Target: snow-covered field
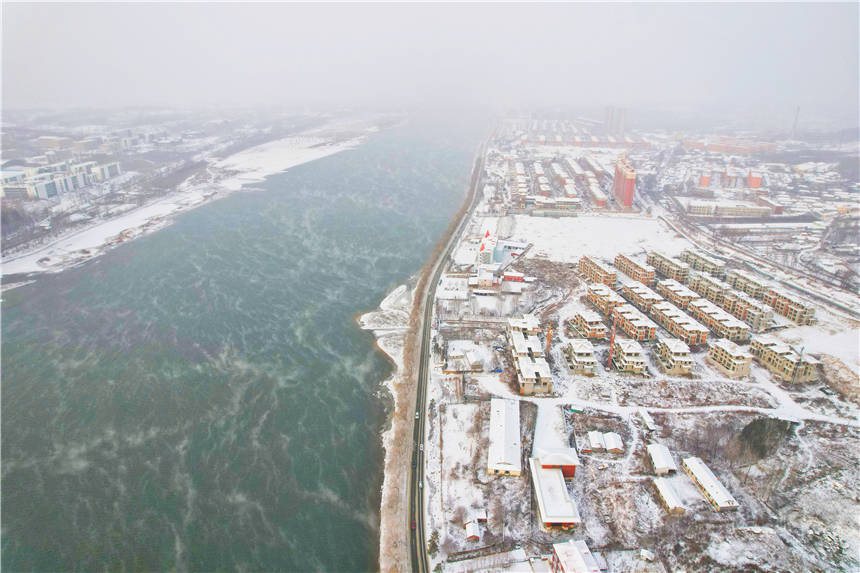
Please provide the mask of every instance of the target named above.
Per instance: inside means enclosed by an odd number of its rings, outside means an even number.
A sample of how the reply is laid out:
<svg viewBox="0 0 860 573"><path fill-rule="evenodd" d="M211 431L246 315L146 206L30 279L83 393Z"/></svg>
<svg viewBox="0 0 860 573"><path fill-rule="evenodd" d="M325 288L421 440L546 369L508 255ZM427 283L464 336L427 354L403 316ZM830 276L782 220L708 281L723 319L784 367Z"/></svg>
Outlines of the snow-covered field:
<svg viewBox="0 0 860 573"><path fill-rule="evenodd" d="M114 218L96 221L89 227L60 238L45 246L40 246L32 251L4 259L0 270L3 275L43 272L57 272L95 257L119 244L161 228L169 223L174 216L216 198L223 197L245 185L262 181L269 176L299 165L356 147L363 141L364 135L343 140L320 135L318 129L303 135L281 139L244 150L221 160L209 162L210 181L192 184L187 181L179 185L174 193ZM367 127L367 133L374 130Z"/></svg>

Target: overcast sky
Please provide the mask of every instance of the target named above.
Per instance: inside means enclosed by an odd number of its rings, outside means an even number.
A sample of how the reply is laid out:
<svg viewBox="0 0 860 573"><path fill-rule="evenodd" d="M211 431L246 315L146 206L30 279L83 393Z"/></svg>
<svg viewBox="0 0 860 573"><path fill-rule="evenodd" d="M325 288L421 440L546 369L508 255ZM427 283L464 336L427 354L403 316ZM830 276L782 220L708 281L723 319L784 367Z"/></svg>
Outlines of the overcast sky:
<svg viewBox="0 0 860 573"><path fill-rule="evenodd" d="M858 3L705 5L701 4L570 4L522 5L512 4L256 5L206 4L84 5L18 4L3 2L2 100L5 107L244 104L417 106L441 103L503 107L571 104L645 106L737 105L827 111L856 119L858 102Z"/></svg>

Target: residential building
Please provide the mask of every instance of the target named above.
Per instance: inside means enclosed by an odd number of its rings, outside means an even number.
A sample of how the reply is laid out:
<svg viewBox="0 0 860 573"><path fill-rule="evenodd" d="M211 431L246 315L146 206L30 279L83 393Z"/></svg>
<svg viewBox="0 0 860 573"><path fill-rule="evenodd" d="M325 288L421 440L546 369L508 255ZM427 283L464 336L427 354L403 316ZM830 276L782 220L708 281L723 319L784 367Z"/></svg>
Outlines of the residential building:
<svg viewBox="0 0 860 573"><path fill-rule="evenodd" d="M655 346L657 355L663 368L666 373L676 375L687 375L691 373L693 368L693 360L688 345L679 339L671 338L659 337Z"/></svg>
<svg viewBox="0 0 860 573"><path fill-rule="evenodd" d="M663 297L658 294L640 282L628 282L622 285L621 294L637 308L643 312L649 313L652 305L664 301Z"/></svg>
<svg viewBox="0 0 860 573"><path fill-rule="evenodd" d="M682 466L716 511L736 510L740 507L738 503L700 458L696 457L687 457L682 460Z"/></svg>
<svg viewBox="0 0 860 573"><path fill-rule="evenodd" d="M656 280L656 270L651 266L641 261L623 254L618 254L614 261L614 266L634 280L646 285L653 285Z"/></svg>
<svg viewBox="0 0 860 573"><path fill-rule="evenodd" d="M592 344L586 339L574 339L565 347L564 352L567 359L568 367L571 373L583 374L589 376L595 376L597 369L597 363Z"/></svg>
<svg viewBox="0 0 860 573"><path fill-rule="evenodd" d="M521 475L521 441L519 407L519 401L497 398L491 398L491 409L487 471L491 475L510 475L517 476Z"/></svg>
<svg viewBox="0 0 860 573"><path fill-rule="evenodd" d="M619 434L615 432L607 432L603 434L603 440L605 447L606 451L610 453L623 453L623 442Z"/></svg>
<svg viewBox="0 0 860 573"><path fill-rule="evenodd" d="M638 310L629 304L624 304L613 308L613 319L619 328L629 336L635 340L651 340L655 337L657 325Z"/></svg>
<svg viewBox="0 0 860 573"><path fill-rule="evenodd" d="M587 256L582 256L579 261L579 270L588 281L604 284L611 288L615 288L617 280L617 274L615 270L597 260Z"/></svg>
<svg viewBox="0 0 860 573"><path fill-rule="evenodd" d="M660 273L671 279L678 281L686 281L690 270L690 266L684 262L655 251L653 251L647 254L646 263L652 266Z"/></svg>
<svg viewBox="0 0 860 573"><path fill-rule="evenodd" d="M588 285L586 299L607 316L610 315L615 307L626 304L625 299L616 292L605 285L600 283L593 283Z"/></svg>
<svg viewBox="0 0 860 573"><path fill-rule="evenodd" d="M697 321L686 314L671 303L665 301L653 305L651 309L651 314L655 321L664 327L671 334L690 346L701 344L705 344L707 341L708 329Z"/></svg>
<svg viewBox="0 0 860 573"><path fill-rule="evenodd" d="M726 293L733 291L730 285L712 276L697 272L691 272L688 281L689 287L703 297L718 305L722 305Z"/></svg>
<svg viewBox="0 0 860 573"><path fill-rule="evenodd" d="M753 339L750 345L750 350L753 356L764 366L775 375L786 381L793 382L806 382L817 378L819 361L808 355L799 355L788 345L771 337L761 336Z"/></svg>
<svg viewBox="0 0 860 573"><path fill-rule="evenodd" d="M749 273L733 269L726 272L726 282L731 286L755 298L761 299L769 286L766 281L754 277Z"/></svg>
<svg viewBox="0 0 860 573"><path fill-rule="evenodd" d="M701 298L699 294L683 285L676 280L672 279L667 279L657 283L657 292L663 296L671 303L682 309L686 308L690 301Z"/></svg>
<svg viewBox="0 0 860 573"><path fill-rule="evenodd" d="M624 155L617 160L613 182L613 192L618 203L622 207L628 209L632 208L635 190L636 175L636 171Z"/></svg>
<svg viewBox="0 0 860 573"><path fill-rule="evenodd" d="M646 364L642 347L637 341L633 340L617 338L615 342L612 361L613 365L618 371L642 374L646 372Z"/></svg>
<svg viewBox="0 0 860 573"><path fill-rule="evenodd" d="M512 353L514 357L536 357L543 356L543 347L538 337L531 334L525 334L519 331L510 331L508 334Z"/></svg>
<svg viewBox="0 0 860 573"><path fill-rule="evenodd" d="M599 314L590 310L582 310L576 312L572 321L572 325L581 336L592 339L602 339L606 337L607 333L607 328L603 322Z"/></svg>
<svg viewBox="0 0 860 573"><path fill-rule="evenodd" d="M710 328L719 338L726 338L736 342L749 340L750 334L750 329L748 325L717 306L708 300L701 299L690 302L687 310L691 316L700 321Z"/></svg>
<svg viewBox="0 0 860 573"><path fill-rule="evenodd" d="M734 378L742 377L750 375L750 367L752 356L730 340L724 339L719 339L711 343L707 359L711 363L728 376Z"/></svg>
<svg viewBox="0 0 860 573"><path fill-rule="evenodd" d="M543 526L549 529L561 529L568 530L583 524L576 503L570 498L562 471L558 468L546 469L541 467L537 458L530 458L529 463L534 491L537 502L540 519Z"/></svg>
<svg viewBox="0 0 860 573"><path fill-rule="evenodd" d="M685 249L680 256L681 260L686 263L693 269L698 271L702 271L718 278L724 277L726 273L726 266L724 262L715 259L709 256L691 249Z"/></svg>
<svg viewBox="0 0 860 573"><path fill-rule="evenodd" d="M587 441L586 448L583 448L582 452L589 453L593 451L603 451L606 449L604 439L604 433L597 431L589 431L587 434Z"/></svg>
<svg viewBox="0 0 860 573"><path fill-rule="evenodd" d="M815 321L814 316L815 312L814 308L797 297L780 288L772 287L766 290L762 297L765 303L769 305L778 313L798 324L803 325L811 324Z"/></svg>
<svg viewBox="0 0 860 573"><path fill-rule="evenodd" d="M739 319L747 323L753 332L759 332L769 327L773 321L773 310L769 307L753 299L745 293L736 290L732 290L724 294L723 308Z"/></svg>
<svg viewBox="0 0 860 573"><path fill-rule="evenodd" d="M677 467L668 448L662 444L655 443L647 445L646 449L649 455L654 472L658 475L665 475L677 472Z"/></svg>
<svg viewBox="0 0 860 573"><path fill-rule="evenodd" d="M570 479L574 477L576 469L580 464L579 458L574 448L564 448L548 449L536 448L534 456L542 469L559 469L565 479Z"/></svg>
<svg viewBox="0 0 860 573"><path fill-rule="evenodd" d="M662 477L652 479L659 497L670 514L681 514L685 513L686 509L681 502L680 498L670 480Z"/></svg>
<svg viewBox="0 0 860 573"><path fill-rule="evenodd" d="M508 327L510 331L515 331L533 335L537 335L541 330L538 318L533 314L526 314L521 318L508 318Z"/></svg>
<svg viewBox="0 0 860 573"><path fill-rule="evenodd" d="M599 573L600 569L595 559L584 540L569 540L562 543L557 543L553 545L553 551L552 560L550 566L552 573Z"/></svg>
<svg viewBox="0 0 860 573"><path fill-rule="evenodd" d="M531 358L518 356L515 360L515 366L521 395L531 395L537 392L542 393L551 393L553 387L549 365L543 357Z"/></svg>

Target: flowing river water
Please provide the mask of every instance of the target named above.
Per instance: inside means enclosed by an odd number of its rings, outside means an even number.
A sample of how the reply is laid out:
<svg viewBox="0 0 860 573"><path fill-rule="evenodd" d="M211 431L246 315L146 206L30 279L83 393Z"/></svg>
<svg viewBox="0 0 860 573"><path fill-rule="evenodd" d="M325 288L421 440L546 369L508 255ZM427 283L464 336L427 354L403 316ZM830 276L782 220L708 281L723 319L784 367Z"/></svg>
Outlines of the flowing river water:
<svg viewBox="0 0 860 573"><path fill-rule="evenodd" d="M391 404L379 388L393 367L375 348L374 335L357 327L355 316L376 306L389 290L413 276L423 265L465 195L473 157L485 125L425 118L379 133L359 147L272 176L255 191L243 191L180 216L171 226L118 248L89 263L5 293L2 310L2 568L9 571L130 570L366 571L376 569L383 458L380 436Z"/></svg>

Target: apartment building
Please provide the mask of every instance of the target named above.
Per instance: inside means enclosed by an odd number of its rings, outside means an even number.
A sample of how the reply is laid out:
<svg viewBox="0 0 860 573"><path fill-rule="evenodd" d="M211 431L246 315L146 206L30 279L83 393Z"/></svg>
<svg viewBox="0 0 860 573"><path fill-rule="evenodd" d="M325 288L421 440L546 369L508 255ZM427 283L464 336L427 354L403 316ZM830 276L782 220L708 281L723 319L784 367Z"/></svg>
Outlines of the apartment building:
<svg viewBox="0 0 860 573"><path fill-rule="evenodd" d="M764 302L770 306L778 313L798 324L803 325L811 324L815 321L814 317L815 311L813 307L804 302L799 298L782 289L774 287L769 287L762 296Z"/></svg>
<svg viewBox="0 0 860 573"><path fill-rule="evenodd" d="M590 310L582 310L577 312L571 322L574 329L578 332L580 336L591 339L604 339L607 335L607 327L603 322L599 314Z"/></svg>
<svg viewBox="0 0 860 573"><path fill-rule="evenodd" d="M626 300L616 292L604 284L600 283L593 283L588 285L586 298L590 302L597 308L606 315L610 315L615 307L626 304Z"/></svg>
<svg viewBox="0 0 860 573"><path fill-rule="evenodd" d="M694 270L705 272L715 277L720 278L724 277L726 273L726 267L725 263L691 249L685 249L680 256L681 261L686 263Z"/></svg>
<svg viewBox="0 0 860 573"><path fill-rule="evenodd" d="M688 281L689 288L696 292L703 297L718 305L722 305L725 296L727 292L731 292L732 288L729 284L714 277L700 272L691 272Z"/></svg>
<svg viewBox="0 0 860 573"><path fill-rule="evenodd" d="M744 322L735 317L708 300L703 299L700 299L690 302L687 311L692 317L704 324L714 332L719 338L726 338L736 342L740 342L748 340L750 336L750 327Z"/></svg>
<svg viewBox="0 0 860 573"><path fill-rule="evenodd" d="M615 259L614 262L616 268L627 275L634 280L646 285L653 285L656 280L656 270L651 266L643 262L623 254L618 254Z"/></svg>
<svg viewBox="0 0 860 573"><path fill-rule="evenodd" d="M564 349L564 353L567 360L568 369L572 373L590 376L595 376L597 369L597 362L592 344L586 339L573 339Z"/></svg>
<svg viewBox="0 0 860 573"><path fill-rule="evenodd" d="M711 343L706 360L717 367L721 371L729 377L734 378L749 376L752 356L737 345L729 340L725 339L719 339Z"/></svg>
<svg viewBox="0 0 860 573"><path fill-rule="evenodd" d="M693 368L693 361L689 346L680 339L660 337L655 346L655 350L660 363L666 373L673 375L687 375L691 373Z"/></svg>
<svg viewBox="0 0 860 573"><path fill-rule="evenodd" d="M517 356L514 362L521 395L531 395L535 393L551 393L553 387L549 365L543 357L523 357Z"/></svg>
<svg viewBox="0 0 860 573"><path fill-rule="evenodd" d="M640 374L645 373L646 367L643 348L637 341L626 339L616 339L613 349L612 365L620 372L628 372Z"/></svg>
<svg viewBox="0 0 860 573"><path fill-rule="evenodd" d="M682 309L686 308L690 301L701 298L699 294L683 285L673 278L657 282L657 292L663 296L671 303Z"/></svg>
<svg viewBox="0 0 860 573"><path fill-rule="evenodd" d="M510 331L521 332L525 334L537 335L540 330L539 321L535 315L531 314L526 314L521 318L508 318L508 328Z"/></svg>
<svg viewBox="0 0 860 573"><path fill-rule="evenodd" d="M773 310L769 307L753 299L743 292L735 290L731 290L724 295L722 307L737 318L747 323L753 332L759 332L769 327L773 320Z"/></svg>
<svg viewBox="0 0 860 573"><path fill-rule="evenodd" d="M650 312L651 306L656 303L664 301L663 297L658 294L640 282L629 282L622 285L621 294L636 307L643 312L647 313Z"/></svg>
<svg viewBox="0 0 860 573"><path fill-rule="evenodd" d="M605 264L593 258L586 256L582 256L579 261L579 269L583 276L589 281L604 284L611 288L615 288L617 281L617 275L616 271Z"/></svg>
<svg viewBox="0 0 860 573"><path fill-rule="evenodd" d="M771 337L761 336L753 339L750 345L750 350L752 354L758 361L776 376L786 381L795 382L807 382L817 378L819 361L808 355L799 355L788 345Z"/></svg>
<svg viewBox="0 0 860 573"><path fill-rule="evenodd" d="M651 314L654 319L674 336L689 345L705 344L707 341L708 329L679 309L671 303L665 301L652 305Z"/></svg>
<svg viewBox="0 0 860 573"><path fill-rule="evenodd" d="M654 268L660 273L671 279L678 281L685 282L689 274L690 266L684 262L655 251L653 251L647 254L646 263Z"/></svg>
<svg viewBox="0 0 860 573"><path fill-rule="evenodd" d="M725 281L731 286L757 299L761 299L769 286L767 282L761 279L752 276L747 272L743 272L732 269L726 273Z"/></svg>
<svg viewBox="0 0 860 573"><path fill-rule="evenodd" d="M651 340L655 337L657 325L630 304L624 304L613 308L613 318L619 328L629 336L635 340Z"/></svg>

